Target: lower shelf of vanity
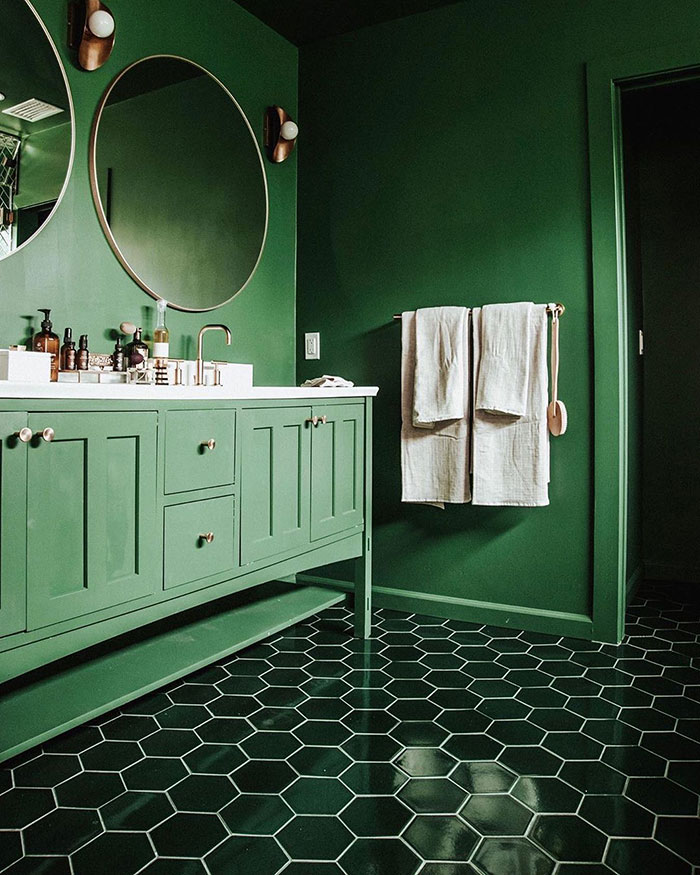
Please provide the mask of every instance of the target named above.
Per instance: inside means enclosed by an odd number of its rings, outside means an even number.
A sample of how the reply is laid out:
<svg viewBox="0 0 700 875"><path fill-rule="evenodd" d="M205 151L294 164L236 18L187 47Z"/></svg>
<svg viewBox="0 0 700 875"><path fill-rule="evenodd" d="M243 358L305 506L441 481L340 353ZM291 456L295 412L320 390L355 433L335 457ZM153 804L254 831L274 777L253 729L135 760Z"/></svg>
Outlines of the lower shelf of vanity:
<svg viewBox="0 0 700 875"><path fill-rule="evenodd" d="M114 639L0 686L0 761L20 753L46 740L148 693L282 630L344 600L344 594L313 586L299 586L274 582L223 598Z"/></svg>

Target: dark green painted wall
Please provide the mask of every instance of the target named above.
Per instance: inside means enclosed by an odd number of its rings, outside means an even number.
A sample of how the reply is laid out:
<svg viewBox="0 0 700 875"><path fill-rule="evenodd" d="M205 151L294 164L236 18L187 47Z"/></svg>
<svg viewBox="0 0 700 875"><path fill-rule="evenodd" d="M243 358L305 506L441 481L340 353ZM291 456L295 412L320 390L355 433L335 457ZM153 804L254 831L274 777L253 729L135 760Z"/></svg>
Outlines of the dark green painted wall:
<svg viewBox="0 0 700 875"><path fill-rule="evenodd" d="M93 113L104 89L120 69L137 59L158 52L184 56L210 69L234 94L250 120L260 143L264 110L270 102L285 105L294 116L297 103L297 49L230 0L211 0L204 16L195 0L154 0L146 4L138 0L121 0L113 10L117 20L116 48L106 66L93 73L80 72L68 59L65 47L65 4L56 0L37 0L36 5L63 55L75 101L77 131L75 161L67 193L48 226L24 249L0 263L0 346L26 339L28 325L36 326L36 307L51 305L57 329L72 324L75 335L88 332L94 351L110 351L109 331L126 319L153 327L155 303L130 280L117 261L101 231L92 202L88 174L88 142ZM227 322L234 334L231 348L212 336L206 350L208 356L254 363L257 384L289 383L294 377L294 354L296 218L296 156L280 167L267 166L270 195L270 226L265 252L257 273L245 291L230 304L212 313L196 315L170 311L168 317L173 354L193 357L198 329L208 321Z"/></svg>
<svg viewBox="0 0 700 875"><path fill-rule="evenodd" d="M414 592L578 613L590 612L592 473L591 277L585 61L682 39L700 23L697 3L686 0L660 5L650 0L535 0L531 3L472 1L304 47L300 55L300 200L298 285L299 377L327 372L380 386L375 427L375 583ZM443 511L401 505L399 469L399 387L400 331L391 314L419 306L519 300L563 300L561 394L569 410L569 432L552 443L551 507L540 509L453 507ZM306 363L300 356L303 331L321 330L322 361Z"/></svg>
<svg viewBox="0 0 700 875"><path fill-rule="evenodd" d="M700 408L696 402L700 391L700 309L697 291L700 281L700 206L697 195L700 178L700 123L697 116L700 82L696 79L691 82L636 92L626 97L626 125L635 159L628 169L638 192L638 241L635 254L638 261L645 331L642 476L643 502L643 559L649 577L700 582L700 507L696 498L700 492L697 440L700 429Z"/></svg>

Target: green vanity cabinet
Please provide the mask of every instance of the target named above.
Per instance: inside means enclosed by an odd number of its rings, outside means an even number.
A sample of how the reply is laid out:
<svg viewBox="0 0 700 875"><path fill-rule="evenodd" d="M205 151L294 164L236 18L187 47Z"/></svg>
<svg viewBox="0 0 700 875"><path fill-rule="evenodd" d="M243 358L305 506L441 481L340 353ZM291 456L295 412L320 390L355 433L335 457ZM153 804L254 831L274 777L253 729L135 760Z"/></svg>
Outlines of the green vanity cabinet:
<svg viewBox="0 0 700 875"><path fill-rule="evenodd" d="M110 413L53 412L28 414L27 424L35 436L27 446L27 500L26 504L27 562L27 627L30 631L149 595L158 584L158 545L161 536L155 530L156 474L155 460L157 415L151 412ZM45 429L53 429L52 441L43 439Z"/></svg>
<svg viewBox="0 0 700 875"><path fill-rule="evenodd" d="M309 516L310 474L311 408L304 406L244 409L241 414L240 438L241 442L241 565L247 565L308 544L310 540L310 520Z"/></svg>
<svg viewBox="0 0 700 875"><path fill-rule="evenodd" d="M54 736L343 601L348 588L355 594L355 635L369 638L371 619L371 397L271 389L254 398L148 399L0 398L0 762ZM353 562L353 581L337 582L304 574L332 563Z"/></svg>
<svg viewBox="0 0 700 875"><path fill-rule="evenodd" d="M364 406L356 404L313 406L313 416L318 418L312 433L311 464L311 540L317 540L363 524L364 442Z"/></svg>
<svg viewBox="0 0 700 875"><path fill-rule="evenodd" d="M25 566L26 558L26 530L25 521L27 444L19 440L18 434L27 424L27 413L0 412L0 637L22 631L26 628Z"/></svg>

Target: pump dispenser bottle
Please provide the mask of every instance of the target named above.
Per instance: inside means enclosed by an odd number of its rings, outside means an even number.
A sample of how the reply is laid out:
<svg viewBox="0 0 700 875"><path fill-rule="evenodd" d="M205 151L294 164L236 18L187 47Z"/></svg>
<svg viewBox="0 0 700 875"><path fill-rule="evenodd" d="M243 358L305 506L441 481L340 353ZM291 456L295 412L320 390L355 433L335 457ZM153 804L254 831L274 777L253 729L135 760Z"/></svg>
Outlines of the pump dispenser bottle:
<svg viewBox="0 0 700 875"><path fill-rule="evenodd" d="M44 319L41 324L41 331L34 336L32 345L34 351L43 352L47 352L51 354L51 363L50 380L55 383L58 379L59 361L59 337L52 332L52 323L50 319L50 314L51 310L48 308L40 308L39 311L44 313Z"/></svg>
<svg viewBox="0 0 700 875"><path fill-rule="evenodd" d="M64 339L60 354L60 369L64 371L76 371L76 354L75 343L72 339L72 328L66 327L64 335Z"/></svg>
<svg viewBox="0 0 700 875"><path fill-rule="evenodd" d="M88 337L87 335L81 335L79 341L79 346L76 357L77 365L77 370L88 370L89 362Z"/></svg>

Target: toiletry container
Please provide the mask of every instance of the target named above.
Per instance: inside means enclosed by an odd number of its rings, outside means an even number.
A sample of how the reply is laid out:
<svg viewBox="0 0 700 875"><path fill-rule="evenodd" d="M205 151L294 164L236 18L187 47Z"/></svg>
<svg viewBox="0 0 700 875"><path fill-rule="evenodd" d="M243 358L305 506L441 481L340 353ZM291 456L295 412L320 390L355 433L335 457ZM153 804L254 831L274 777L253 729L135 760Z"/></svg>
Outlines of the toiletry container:
<svg viewBox="0 0 700 875"><path fill-rule="evenodd" d="M148 347L142 339L142 328L138 327L134 332L132 341L127 344L124 349L124 355L127 367L134 367L140 370L147 370L149 353ZM139 356L140 360L135 359Z"/></svg>
<svg viewBox="0 0 700 875"><path fill-rule="evenodd" d="M114 351L112 357L113 364L111 369L116 372L120 372L125 370L125 362L124 353L121 336L118 336L116 342Z"/></svg>
<svg viewBox="0 0 700 875"><path fill-rule="evenodd" d="M153 352L155 376L155 382L159 385L168 385L169 339L169 332L165 323L165 313L167 305L167 301L161 299L157 301L157 323L154 332Z"/></svg>
<svg viewBox="0 0 700 875"><path fill-rule="evenodd" d="M58 381L59 359L59 336L52 332L52 323L50 319L51 310L48 308L39 308L39 312L44 312L44 319L41 324L41 331L34 335L32 346L35 352L43 352L51 354L51 364L50 381Z"/></svg>
<svg viewBox="0 0 700 875"><path fill-rule="evenodd" d="M60 369L63 371L74 371L77 369L76 360L76 352L75 343L72 339L72 328L66 327L64 335L64 341L60 353Z"/></svg>
<svg viewBox="0 0 700 875"><path fill-rule="evenodd" d="M49 382L51 378L52 357L50 353L38 352L14 349L0 349L0 381L7 381L33 383L42 383Z"/></svg>
<svg viewBox="0 0 700 875"><path fill-rule="evenodd" d="M89 360L88 339L88 335L81 335L79 341L79 346L76 357L77 370L88 370Z"/></svg>

